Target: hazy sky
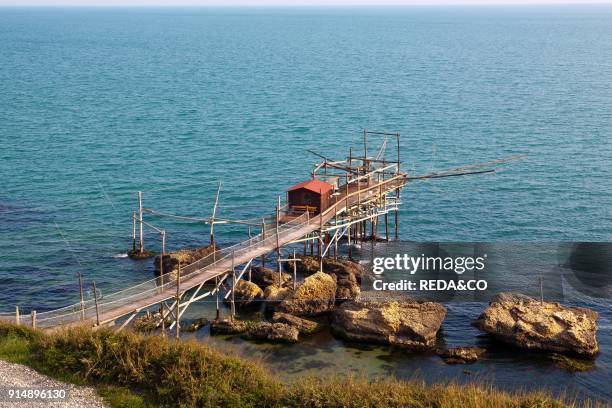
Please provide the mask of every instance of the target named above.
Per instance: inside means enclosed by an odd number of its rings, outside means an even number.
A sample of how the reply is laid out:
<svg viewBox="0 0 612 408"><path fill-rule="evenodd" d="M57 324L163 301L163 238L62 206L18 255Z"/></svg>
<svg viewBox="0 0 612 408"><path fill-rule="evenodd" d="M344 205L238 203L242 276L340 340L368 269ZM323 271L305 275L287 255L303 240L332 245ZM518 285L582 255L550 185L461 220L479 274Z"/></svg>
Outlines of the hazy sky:
<svg viewBox="0 0 612 408"><path fill-rule="evenodd" d="M493 0L367 0L225 0L175 0L171 1L157 0L0 0L0 6L6 5L17 6L32 6L39 5L46 6L61 5L84 6L145 6L149 5L158 6L275 6L331 5L335 6L342 5L433 5L466 4L490 5L503 4L583 4L587 3L612 4L612 0Z"/></svg>

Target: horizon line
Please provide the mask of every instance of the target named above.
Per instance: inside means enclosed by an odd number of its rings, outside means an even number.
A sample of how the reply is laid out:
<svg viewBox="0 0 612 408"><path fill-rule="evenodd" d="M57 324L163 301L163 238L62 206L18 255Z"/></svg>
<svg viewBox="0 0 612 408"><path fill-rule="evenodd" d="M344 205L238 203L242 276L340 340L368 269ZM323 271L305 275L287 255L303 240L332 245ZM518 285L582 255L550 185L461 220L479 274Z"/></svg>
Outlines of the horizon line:
<svg viewBox="0 0 612 408"><path fill-rule="evenodd" d="M577 0L538 0L534 1L524 0L512 1L505 0L489 2L469 0L465 1L444 1L434 3L423 1L419 1L412 3L404 3L400 4L395 2L377 3L366 3L328 2L320 4L315 2L310 2L283 4L264 2L257 4L250 4L241 2L229 3L222 3L196 4L188 2L172 4L160 3L130 3L126 2L116 3L111 2L80 4L59 2L61 3L46 3L42 2L22 3L4 3L0 0L0 8L10 7L15 8L295 8L299 7L308 8L346 8L367 7L371 8L384 7L436 7L453 6L486 7L509 6L579 6L612 5L612 0L592 0L584 2Z"/></svg>

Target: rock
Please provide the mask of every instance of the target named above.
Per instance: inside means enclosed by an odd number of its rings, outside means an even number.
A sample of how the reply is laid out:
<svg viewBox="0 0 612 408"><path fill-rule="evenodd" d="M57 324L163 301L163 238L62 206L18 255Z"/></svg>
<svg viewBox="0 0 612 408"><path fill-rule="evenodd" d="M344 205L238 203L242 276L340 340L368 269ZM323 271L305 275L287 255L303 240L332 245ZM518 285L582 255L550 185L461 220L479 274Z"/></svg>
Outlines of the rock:
<svg viewBox="0 0 612 408"><path fill-rule="evenodd" d="M372 301L350 301L342 304L332 313L332 333L350 341L367 342L396 345L418 350L433 348L436 341L436 336L446 315L446 310L444 306L438 303L430 302L420 302L403 298L402 300Z"/></svg>
<svg viewBox="0 0 612 408"><path fill-rule="evenodd" d="M444 351L441 356L447 364L460 364L473 363L475 362L486 353L486 349L478 347L454 347L456 348L451 348Z"/></svg>
<svg viewBox="0 0 612 408"><path fill-rule="evenodd" d="M522 348L549 351L560 353L571 353L586 356L593 356L600 352L596 338L598 313L587 308L567 307L551 302L541 302L524 295L507 293L500 293L493 298L484 312L475 323L477 327L502 341Z"/></svg>
<svg viewBox="0 0 612 408"><path fill-rule="evenodd" d="M576 372L584 372L592 370L596 368L595 363L593 359L579 359L567 357L567 356L555 353L553 353L548 356L554 363L558 367L573 373Z"/></svg>
<svg viewBox="0 0 612 408"><path fill-rule="evenodd" d="M215 320L211 322L211 326L210 330L212 335L231 335L242 334L246 332L250 327L256 324L256 322L224 319L222 320Z"/></svg>
<svg viewBox="0 0 612 408"><path fill-rule="evenodd" d="M147 333L151 332L157 328L157 324L161 318L161 313L158 311L152 313L148 311L141 316L135 318L132 323L132 330L143 333ZM167 319L167 323L169 323L169 319Z"/></svg>
<svg viewBox="0 0 612 408"><path fill-rule="evenodd" d="M264 299L268 302L280 302L290 295L294 291L289 287L284 287L280 288L277 286L272 285L267 287L264 291Z"/></svg>
<svg viewBox="0 0 612 408"><path fill-rule="evenodd" d="M200 318L195 320L190 324L180 328L184 332L194 332L199 330L203 327L207 325L209 323L208 319L204 318Z"/></svg>
<svg viewBox="0 0 612 408"><path fill-rule="evenodd" d="M263 299L264 293L259 286L252 282L246 281L241 279L237 283L235 289L236 291L234 297L235 302L237 306L247 306L253 304L256 300ZM229 302L229 297L226 301L226 303Z"/></svg>
<svg viewBox="0 0 612 408"><path fill-rule="evenodd" d="M299 316L308 315L316 315L326 313L332 310L335 304L336 282L331 276L324 273L317 272L313 275L305 279L297 288L297 289L283 300L278 307L279 311Z"/></svg>
<svg viewBox="0 0 612 408"><path fill-rule="evenodd" d="M291 282L291 275L282 272L279 278L279 272L270 269L258 266L253 266L251 272L251 281L262 288L266 288L272 285L279 286L279 281L281 281L280 287Z"/></svg>
<svg viewBox="0 0 612 408"><path fill-rule="evenodd" d="M294 343L298 341L298 337L299 333L298 329L287 324L283 323L260 322L253 325L244 333L243 337L252 340L260 340L274 342Z"/></svg>
<svg viewBox="0 0 612 408"><path fill-rule="evenodd" d="M336 300L338 301L353 300L357 299L361 292L360 287L358 283L355 275L351 274L345 275L332 275L337 276L336 281L337 281Z"/></svg>
<svg viewBox="0 0 612 408"><path fill-rule="evenodd" d="M320 325L316 322L291 315L286 313L276 312L272 318L273 322L278 323L283 323L294 327L298 330L300 334L311 334L316 332L320 330Z"/></svg>
<svg viewBox="0 0 612 408"><path fill-rule="evenodd" d="M323 258L323 272L339 276L344 275L351 274L355 276L358 283L361 284L361 279L364 274L364 268L359 264L349 260L340 258L336 259L330 258ZM301 262L297 262L297 271L305 275L310 275L320 271L319 258L311 256L300 256Z"/></svg>
<svg viewBox="0 0 612 408"><path fill-rule="evenodd" d="M192 249L184 249L172 252L166 253L163 257L162 261L163 265L164 283L166 283L172 279L176 279L176 272L178 269L179 261L182 268L213 253L214 250L219 250L214 244L209 246ZM160 276L160 256L156 256L154 263L155 272L156 276ZM169 277L165 275L169 273Z"/></svg>
<svg viewBox="0 0 612 408"><path fill-rule="evenodd" d="M335 278L337 283L336 301L352 300L356 299L360 293L360 289L361 279L364 274L363 268L357 263L344 259L323 258L323 272ZM309 256L301 256L301 261L298 265L298 271L307 276L318 272L320 267L318 258Z"/></svg>

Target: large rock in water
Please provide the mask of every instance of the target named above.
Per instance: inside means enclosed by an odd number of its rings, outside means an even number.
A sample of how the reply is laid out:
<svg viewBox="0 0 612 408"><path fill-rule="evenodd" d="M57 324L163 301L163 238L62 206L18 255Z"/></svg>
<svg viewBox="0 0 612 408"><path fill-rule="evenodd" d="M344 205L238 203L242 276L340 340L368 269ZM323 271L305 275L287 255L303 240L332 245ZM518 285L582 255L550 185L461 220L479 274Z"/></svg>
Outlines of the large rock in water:
<svg viewBox="0 0 612 408"><path fill-rule="evenodd" d="M317 315L329 312L333 309L335 303L336 285L334 278L327 274L318 272L304 280L293 293L289 294L278 306L278 311L300 316Z"/></svg>
<svg viewBox="0 0 612 408"><path fill-rule="evenodd" d="M337 301L350 300L356 299L360 293L360 285L362 277L364 273L362 266L357 263L344 259L323 258L323 272L335 278L337 283L336 298ZM307 256L301 256L301 261L297 264L299 272L306 275L310 275L318 272L320 268L320 262L317 257Z"/></svg>
<svg viewBox="0 0 612 408"><path fill-rule="evenodd" d="M332 331L337 335L348 340L362 342L369 342L396 345L418 350L433 348L436 341L436 336L446 315L446 310L444 306L438 303L430 302L420 302L408 299L380 301L351 301L343 303L332 314Z"/></svg>
<svg viewBox="0 0 612 408"><path fill-rule="evenodd" d="M263 298L263 292L261 288L254 283L241 279L236 283L234 299L237 306L247 306L260 299ZM229 298L225 301L229 303Z"/></svg>
<svg viewBox="0 0 612 408"><path fill-rule="evenodd" d="M587 356L592 356L598 353L599 349L596 337L598 313L587 308L565 307L557 303L549 302L541 302L524 295L507 293L500 293L493 298L487 308L475 323L480 329L507 343L523 348L550 351L561 353L574 353Z"/></svg>
<svg viewBox="0 0 612 408"><path fill-rule="evenodd" d="M263 288L273 285L279 286L279 281L281 282L281 286L290 282L291 282L291 275L283 272L279 275L278 271L275 271L271 269L258 266L254 266L251 270L251 281L259 286Z"/></svg>

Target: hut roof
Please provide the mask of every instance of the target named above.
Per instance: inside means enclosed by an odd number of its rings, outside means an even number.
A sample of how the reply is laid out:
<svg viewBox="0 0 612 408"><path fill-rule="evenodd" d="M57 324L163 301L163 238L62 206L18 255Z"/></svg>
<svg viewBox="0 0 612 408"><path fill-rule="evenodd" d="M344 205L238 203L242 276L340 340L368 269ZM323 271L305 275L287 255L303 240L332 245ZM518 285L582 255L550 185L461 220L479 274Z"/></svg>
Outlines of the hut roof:
<svg viewBox="0 0 612 408"><path fill-rule="evenodd" d="M292 191L300 189L306 189L312 191L316 193L325 193L333 189L333 185L329 183L315 179L311 179L313 180L308 180L297 184L289 188L288 191Z"/></svg>

